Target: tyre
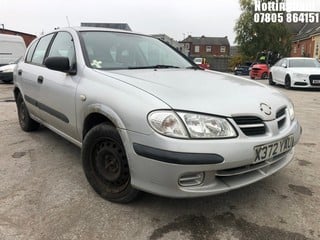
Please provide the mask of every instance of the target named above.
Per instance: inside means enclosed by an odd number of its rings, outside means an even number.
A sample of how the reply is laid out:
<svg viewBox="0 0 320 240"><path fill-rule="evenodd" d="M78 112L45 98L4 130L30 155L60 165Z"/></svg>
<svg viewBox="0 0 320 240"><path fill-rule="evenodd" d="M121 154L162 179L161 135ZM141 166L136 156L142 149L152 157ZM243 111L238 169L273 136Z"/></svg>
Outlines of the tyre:
<svg viewBox="0 0 320 240"><path fill-rule="evenodd" d="M40 124L32 119L30 117L28 110L21 94L19 93L16 99L16 102L18 114L19 123L22 130L28 132L37 130L39 128Z"/></svg>
<svg viewBox="0 0 320 240"><path fill-rule="evenodd" d="M269 79L269 85L275 85L275 82L273 81L273 77L271 72L269 75L268 81Z"/></svg>
<svg viewBox="0 0 320 240"><path fill-rule="evenodd" d="M286 89L290 89L291 87L291 79L289 75L288 74L285 78L285 87Z"/></svg>
<svg viewBox="0 0 320 240"><path fill-rule="evenodd" d="M131 202L137 198L139 191L135 189L131 186L131 178L126 154L119 134L116 129L112 126L102 123L92 128L87 134L84 139L82 149L82 162L84 171L87 179L95 191L103 198L112 202L125 203Z"/></svg>
<svg viewBox="0 0 320 240"><path fill-rule="evenodd" d="M13 83L13 80L2 80L3 83L8 84Z"/></svg>
<svg viewBox="0 0 320 240"><path fill-rule="evenodd" d="M266 72L264 72L261 77L261 79L267 79L268 77L268 73Z"/></svg>

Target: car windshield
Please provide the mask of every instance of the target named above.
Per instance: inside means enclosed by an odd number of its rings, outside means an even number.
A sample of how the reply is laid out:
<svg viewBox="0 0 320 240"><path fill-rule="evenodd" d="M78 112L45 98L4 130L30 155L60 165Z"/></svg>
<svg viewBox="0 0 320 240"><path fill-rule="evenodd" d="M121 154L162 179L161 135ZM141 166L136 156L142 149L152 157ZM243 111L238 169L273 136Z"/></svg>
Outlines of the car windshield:
<svg viewBox="0 0 320 240"><path fill-rule="evenodd" d="M303 68L316 67L320 67L320 63L318 62L314 59L291 59L289 62L289 67L292 68Z"/></svg>
<svg viewBox="0 0 320 240"><path fill-rule="evenodd" d="M85 31L80 33L82 37L85 51L87 56L87 65L92 68L97 69L115 70L118 69L132 69L155 68L193 68L192 64L171 48L159 40L151 37L135 34L114 32L98 31Z"/></svg>

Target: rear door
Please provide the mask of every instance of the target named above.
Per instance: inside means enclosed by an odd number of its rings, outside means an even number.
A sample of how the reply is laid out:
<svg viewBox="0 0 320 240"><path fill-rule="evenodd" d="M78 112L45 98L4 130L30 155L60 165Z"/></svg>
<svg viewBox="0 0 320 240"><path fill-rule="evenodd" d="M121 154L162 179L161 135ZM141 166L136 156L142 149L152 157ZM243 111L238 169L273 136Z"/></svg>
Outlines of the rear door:
<svg viewBox="0 0 320 240"><path fill-rule="evenodd" d="M41 112L37 105L39 98L40 94L40 85L38 81L38 76L40 75L44 68L42 64L47 50L50 43L54 35L55 34L50 34L41 38L37 41L33 42L29 49L26 57L24 61L19 62L17 70L16 79L18 85L23 95L26 104L30 114L37 117L41 119Z"/></svg>

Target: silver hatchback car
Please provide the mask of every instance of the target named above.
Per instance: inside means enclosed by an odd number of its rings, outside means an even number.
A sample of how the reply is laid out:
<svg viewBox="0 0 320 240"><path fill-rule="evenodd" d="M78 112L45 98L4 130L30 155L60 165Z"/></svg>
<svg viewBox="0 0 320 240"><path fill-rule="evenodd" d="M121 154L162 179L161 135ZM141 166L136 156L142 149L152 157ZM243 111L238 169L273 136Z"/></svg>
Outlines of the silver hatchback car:
<svg viewBox="0 0 320 240"><path fill-rule="evenodd" d="M241 187L260 180L276 172L285 166L293 159L294 145L298 142L301 132L300 126L295 117L292 102L279 92L260 84L226 74L200 69L191 61L173 48L159 40L140 34L109 29L87 28L67 28L61 29L36 39L29 47L23 60L18 63L14 73L14 94L16 101L20 126L25 131L37 130L40 123L82 148L82 161L85 174L93 189L104 198L116 202L130 202L138 196L139 190L170 197L196 197L217 194Z"/></svg>

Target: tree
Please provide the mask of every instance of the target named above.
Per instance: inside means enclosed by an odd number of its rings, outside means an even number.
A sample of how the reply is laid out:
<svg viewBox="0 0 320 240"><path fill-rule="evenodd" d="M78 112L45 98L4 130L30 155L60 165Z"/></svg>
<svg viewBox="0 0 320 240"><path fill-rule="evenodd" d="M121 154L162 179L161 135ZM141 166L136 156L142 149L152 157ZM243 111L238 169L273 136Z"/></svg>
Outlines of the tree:
<svg viewBox="0 0 320 240"><path fill-rule="evenodd" d="M236 33L236 37L235 41L239 46L240 52L246 56L254 57L260 51L266 50L280 53L280 55L285 56L289 55L291 48L291 35L284 23L254 23L254 1L250 0L240 0L240 5L242 12L234 28ZM270 2L270 0L261 0L261 2Z"/></svg>

